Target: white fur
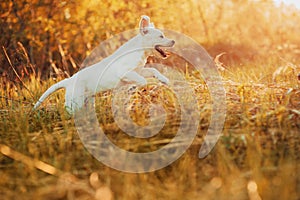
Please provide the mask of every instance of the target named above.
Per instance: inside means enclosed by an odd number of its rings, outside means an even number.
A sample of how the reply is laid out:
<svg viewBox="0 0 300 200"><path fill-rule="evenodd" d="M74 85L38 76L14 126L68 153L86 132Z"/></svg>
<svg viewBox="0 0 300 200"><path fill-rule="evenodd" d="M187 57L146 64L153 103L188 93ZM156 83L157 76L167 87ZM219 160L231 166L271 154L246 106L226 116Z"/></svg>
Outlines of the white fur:
<svg viewBox="0 0 300 200"><path fill-rule="evenodd" d="M153 23L150 23L150 18L146 16L142 16L140 23L140 33L123 45L111 55L99 62L89 67L79 71L71 77L63 80L53 85L43 94L35 105L33 109L38 108L41 103L51 94L57 90L62 88L66 88L65 101L65 106L68 112L71 114L75 111L83 106L86 99L87 94L93 94L97 92L113 89L117 85L120 80L125 81L135 82L139 85L144 85L148 82L146 80L142 75L149 77L151 76L166 84L170 81L157 70L153 68L143 68L147 58L151 53L157 44L158 45L164 47L169 47L173 46L175 42L165 37L162 32L157 29L155 29Z"/></svg>

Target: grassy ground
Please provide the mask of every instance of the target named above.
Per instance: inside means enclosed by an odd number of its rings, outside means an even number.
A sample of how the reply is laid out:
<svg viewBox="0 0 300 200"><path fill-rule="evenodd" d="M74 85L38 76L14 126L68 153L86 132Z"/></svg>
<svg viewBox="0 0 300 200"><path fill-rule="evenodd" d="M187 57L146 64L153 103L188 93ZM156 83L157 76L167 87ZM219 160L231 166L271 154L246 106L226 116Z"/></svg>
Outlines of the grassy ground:
<svg viewBox="0 0 300 200"><path fill-rule="evenodd" d="M223 135L211 153L204 159L197 158L198 152L209 124L210 112L210 100L208 92L202 81L191 71L182 72L194 90L201 111L200 118L200 127L192 145L182 157L169 166L158 171L142 174L125 173L106 167L95 159L87 152L78 136L73 119L65 113L63 106L63 92L58 92L46 101L38 112L31 112L32 104L46 88L58 80L41 81L33 76L23 83L13 83L2 78L0 88L0 166L1 170L0 195L2 199L105 199L141 199L256 199L299 199L300 195L299 151L300 147L300 91L297 77L298 67L290 63L282 62L281 68L278 61L270 60L261 60L240 65L236 64L225 66L225 70L220 72L223 78L226 91L227 115ZM151 86L140 89L128 103L131 108L130 114L133 120L140 125L147 124L147 105L141 110L138 103L144 105L145 97L149 97L151 102L172 102L163 106L167 109L168 119L163 131L162 134L148 141L148 147L140 140L133 142L117 128L112 117L110 106L111 93L107 92L97 95L97 104L101 110L98 116L99 121L109 137L125 148L135 151L150 151L162 145L176 133L178 124L174 120L180 113L174 111L178 105L166 86L155 87ZM150 98L149 95L154 89L155 95Z"/></svg>

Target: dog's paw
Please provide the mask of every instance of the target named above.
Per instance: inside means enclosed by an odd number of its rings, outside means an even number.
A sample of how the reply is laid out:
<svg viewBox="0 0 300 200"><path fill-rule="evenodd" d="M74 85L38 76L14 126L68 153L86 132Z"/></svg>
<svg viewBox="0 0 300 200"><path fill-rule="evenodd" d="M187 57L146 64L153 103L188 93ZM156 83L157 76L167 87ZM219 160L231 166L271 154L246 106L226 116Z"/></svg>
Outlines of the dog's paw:
<svg viewBox="0 0 300 200"><path fill-rule="evenodd" d="M140 79L141 80L136 81L136 84L139 86L143 86L147 85L147 81L144 77Z"/></svg>

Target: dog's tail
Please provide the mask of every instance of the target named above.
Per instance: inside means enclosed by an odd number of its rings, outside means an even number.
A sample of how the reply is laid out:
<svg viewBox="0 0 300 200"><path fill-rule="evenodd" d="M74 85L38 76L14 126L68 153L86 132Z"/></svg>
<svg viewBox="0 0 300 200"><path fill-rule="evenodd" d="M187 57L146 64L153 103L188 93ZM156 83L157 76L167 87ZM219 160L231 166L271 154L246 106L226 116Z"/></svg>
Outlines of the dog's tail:
<svg viewBox="0 0 300 200"><path fill-rule="evenodd" d="M33 108L33 110L36 110L46 98L54 92L60 89L65 88L67 87L68 83L71 80L69 79L65 79L57 83L52 85L51 87L46 90L36 103Z"/></svg>

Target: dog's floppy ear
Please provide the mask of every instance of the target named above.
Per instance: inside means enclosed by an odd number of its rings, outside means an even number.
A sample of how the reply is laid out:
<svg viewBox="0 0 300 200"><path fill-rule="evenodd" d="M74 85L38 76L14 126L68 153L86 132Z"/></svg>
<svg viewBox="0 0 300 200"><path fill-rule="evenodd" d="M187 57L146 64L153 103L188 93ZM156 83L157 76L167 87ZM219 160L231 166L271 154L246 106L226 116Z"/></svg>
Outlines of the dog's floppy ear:
<svg viewBox="0 0 300 200"><path fill-rule="evenodd" d="M148 27L152 26L153 24L154 23L150 23L150 18L147 16L143 15L141 18L139 26L140 32L143 36L144 35L148 33Z"/></svg>

